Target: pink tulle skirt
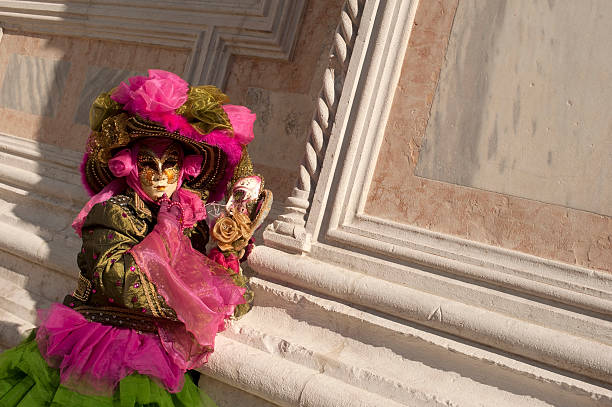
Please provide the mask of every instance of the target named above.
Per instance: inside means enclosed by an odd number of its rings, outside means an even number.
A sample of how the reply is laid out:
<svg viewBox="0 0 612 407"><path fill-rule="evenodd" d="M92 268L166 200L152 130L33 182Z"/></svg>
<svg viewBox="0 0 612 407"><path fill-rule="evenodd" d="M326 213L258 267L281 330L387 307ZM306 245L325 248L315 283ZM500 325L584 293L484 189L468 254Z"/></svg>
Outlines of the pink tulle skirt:
<svg viewBox="0 0 612 407"><path fill-rule="evenodd" d="M62 384L81 393L107 396L112 394L117 383L125 377L135 372L146 375L160 382L169 392L176 393L182 389L185 370L178 366L164 348L158 336L153 334L139 333L133 329L119 328L88 321L79 313L68 307L55 303L50 309L39 311L40 324L36 336L40 352L50 366L59 369Z"/></svg>

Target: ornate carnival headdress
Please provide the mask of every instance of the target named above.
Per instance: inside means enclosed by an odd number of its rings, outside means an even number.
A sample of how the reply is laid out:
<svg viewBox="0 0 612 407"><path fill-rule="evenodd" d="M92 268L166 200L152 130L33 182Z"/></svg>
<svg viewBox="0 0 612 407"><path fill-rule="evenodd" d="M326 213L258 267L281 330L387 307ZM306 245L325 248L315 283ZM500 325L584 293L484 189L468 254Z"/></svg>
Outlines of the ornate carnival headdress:
<svg viewBox="0 0 612 407"><path fill-rule="evenodd" d="M122 83L111 91L100 94L95 100L90 111L90 126L92 131L89 137L81 169L85 187L92 195L100 191L115 179L108 166L109 159L118 151L138 139L160 137L173 139L182 143L187 152L203 156L201 171L197 176L184 182L184 186L213 202L222 198L230 181L252 174L252 166L245 146L253 139L253 123L256 116L245 106L229 105L227 96L214 86L201 86L191 87L174 73L158 70L148 70L149 77L139 76L129 78L129 85Z"/></svg>

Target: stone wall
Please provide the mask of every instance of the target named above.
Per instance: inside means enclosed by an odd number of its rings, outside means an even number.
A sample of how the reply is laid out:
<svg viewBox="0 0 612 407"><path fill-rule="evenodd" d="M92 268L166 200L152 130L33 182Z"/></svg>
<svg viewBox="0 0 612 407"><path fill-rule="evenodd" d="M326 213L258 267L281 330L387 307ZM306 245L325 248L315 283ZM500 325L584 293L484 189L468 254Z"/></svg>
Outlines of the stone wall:
<svg viewBox="0 0 612 407"><path fill-rule="evenodd" d="M5 30L0 45L0 113L4 119L0 124L0 132L77 151L83 150L88 134L88 117L89 107L96 96L131 76L146 73L147 69L162 69L181 74L186 70L191 51L185 49L104 40L82 39L68 36ZM291 59L278 61L259 57L235 55L229 64L225 89L233 103L246 105L258 115L255 131L256 139L250 147L250 153L258 171L264 175L268 186L275 194L278 202L282 202L289 194L297 176L297 165L303 154L302 147L308 134L313 101L321 85L321 75L324 68L342 2L335 0L331 2L311 1L307 5Z"/></svg>
<svg viewBox="0 0 612 407"><path fill-rule="evenodd" d="M612 18L612 8L607 1L572 3L570 8L554 2L517 1L510 6L504 1L448 1L424 2L418 9L413 35L410 40L381 151L365 211L370 214L463 238L564 262L612 272L612 189L607 181L612 163L610 131L612 123L607 112L607 103L612 97L609 87L601 85L609 81L610 49L598 39L612 36L607 16ZM585 24L592 28L587 31L579 29Z"/></svg>
<svg viewBox="0 0 612 407"><path fill-rule="evenodd" d="M605 61L610 50L589 30L584 30L585 45L570 40L574 32L593 23L595 32L607 31L600 18L610 7L605 1L574 3L573 31L558 1L479 1L463 0L417 1L346 2L319 98L297 184L282 215L264 232L265 245L254 252L250 262L260 279L295 289L285 297L292 320L304 321L303 329L286 329L288 345L279 352L298 361L304 352L313 352L320 374L352 383L381 397L370 405L556 405L605 405L612 400L608 387L612 364L608 356L612 338L610 319L612 291L609 202L588 191L607 177L609 140L604 106L592 110L585 94L568 95L582 84L563 82L592 58L554 65L567 76L522 66L537 50L551 66L556 55L550 40L569 48L558 55L572 55L572 47L585 47L579 53L599 52L597 61ZM566 128L562 110L573 106L585 120L580 126ZM586 78L582 86L599 93L594 97L606 104L608 89L597 89L595 78ZM572 155L564 146L581 136L580 154ZM608 64L594 63L585 70L605 76ZM549 183L562 180L563 201ZM500 163L516 158L515 172ZM499 35L504 45L497 50L492 37ZM269 313L281 301L266 303ZM515 92L487 91L514 87ZM558 167L553 160L558 155L564 158ZM361 18L352 12L363 5ZM539 93L529 94L532 81ZM498 133L492 132L498 115ZM550 131L538 126L550 122Z"/></svg>
<svg viewBox="0 0 612 407"><path fill-rule="evenodd" d="M308 2L293 56L290 61L272 61L253 57L235 56L229 70L226 90L233 103L246 105L256 113L258 117L255 125L256 138L249 147L249 152L258 170L264 175L267 184L274 193L276 202L284 202L294 185L298 174L297 167L304 153L303 147L309 134L314 102L322 84L322 74L325 67L343 0L316 0Z"/></svg>
<svg viewBox="0 0 612 407"><path fill-rule="evenodd" d="M131 75L144 73L149 68L182 72L189 54L185 50L94 40L80 39L72 37L5 31L0 42L0 113L3 119L0 125L0 132L78 151L83 150L89 131L88 121L89 107L94 99L100 92L108 90Z"/></svg>

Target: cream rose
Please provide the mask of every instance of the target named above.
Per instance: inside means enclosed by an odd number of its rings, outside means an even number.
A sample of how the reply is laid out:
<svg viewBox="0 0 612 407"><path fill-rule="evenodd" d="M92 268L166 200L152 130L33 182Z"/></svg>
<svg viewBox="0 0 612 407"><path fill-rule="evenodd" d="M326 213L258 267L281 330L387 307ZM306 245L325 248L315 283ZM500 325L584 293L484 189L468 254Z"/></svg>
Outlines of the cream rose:
<svg viewBox="0 0 612 407"><path fill-rule="evenodd" d="M251 221L248 215L241 212L238 212L233 215L233 218L239 227L240 231L242 237L248 240L251 235Z"/></svg>
<svg viewBox="0 0 612 407"><path fill-rule="evenodd" d="M213 228L211 235L218 243L219 248L223 251L233 250L233 244L237 239L241 237L241 233L240 228L236 222L232 218L226 217L220 217L216 222Z"/></svg>

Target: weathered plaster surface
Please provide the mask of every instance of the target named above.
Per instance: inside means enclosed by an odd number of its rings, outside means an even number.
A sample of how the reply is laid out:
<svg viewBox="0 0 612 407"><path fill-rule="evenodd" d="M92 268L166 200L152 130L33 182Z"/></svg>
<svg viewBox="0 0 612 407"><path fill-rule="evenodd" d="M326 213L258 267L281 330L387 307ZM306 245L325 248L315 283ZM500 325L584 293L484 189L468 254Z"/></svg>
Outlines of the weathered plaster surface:
<svg viewBox="0 0 612 407"><path fill-rule="evenodd" d="M612 3L606 0L560 4L545 1L521 0L510 3L504 0L486 1L463 0L459 3L436 95L416 171L417 176L478 188L612 216L612 185L607 181L612 170L612 118L609 114L609 102L612 98L612 87L606 86L612 79L612 49L600 38L612 38Z"/></svg>
<svg viewBox="0 0 612 407"><path fill-rule="evenodd" d="M550 259L612 272L612 217L574 209L418 177L414 174L424 138L440 70L443 64L457 1L445 0L433 2L421 2L417 12L414 29L405 58L400 80L396 93L365 210L368 214L457 236Z"/></svg>
<svg viewBox="0 0 612 407"><path fill-rule="evenodd" d="M296 164L302 158L303 150L297 146L302 145L310 122L310 113L313 108L310 96L306 94L283 92L275 92L260 88L248 88L245 103L250 108L257 113L257 119L255 123L254 131L258 136L249 147L249 152L253 159L259 162L264 162L271 166L292 172L296 170Z"/></svg>
<svg viewBox="0 0 612 407"><path fill-rule="evenodd" d="M337 25L343 0L313 0L308 2L293 57L290 61L280 61L242 56L234 56L229 73L226 89L232 103L243 104L252 109L258 116L255 128L256 138L248 148L256 168L265 176L267 186L274 191L276 201L283 202L294 186L297 175L297 169L302 158L312 116L314 109L314 102L322 85L322 76L327 63L333 34Z"/></svg>
<svg viewBox="0 0 612 407"><path fill-rule="evenodd" d="M89 132L82 107L83 103L90 104L98 91L116 85L115 82L103 84L99 79L109 77L123 79L128 72L144 72L151 67L176 72L182 72L187 61L188 51L175 49L95 40L84 40L71 37L36 35L26 33L4 32L0 46L0 83L5 83L9 95L11 89L29 89L32 83L40 83L41 92L37 97L15 103L1 103L0 114L3 119L0 123L0 131L28 139L32 139L78 151L82 150ZM5 79L15 78L16 83L6 84ZM29 68L15 72L20 66ZM21 62L17 67L11 60ZM66 74L67 80L58 80Z"/></svg>

